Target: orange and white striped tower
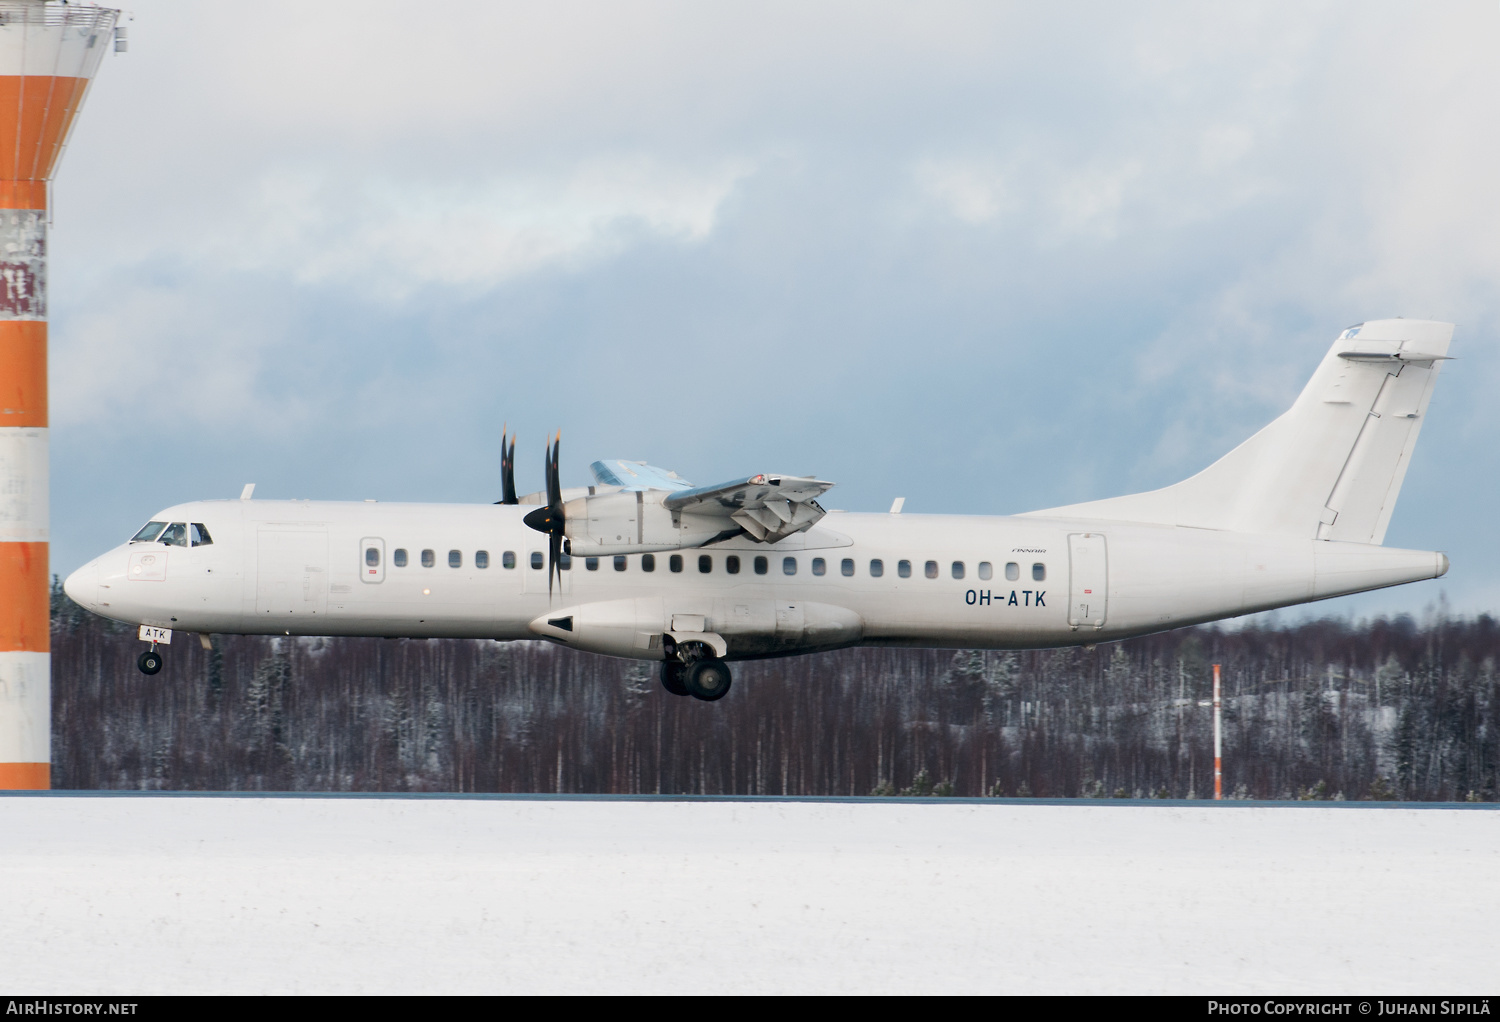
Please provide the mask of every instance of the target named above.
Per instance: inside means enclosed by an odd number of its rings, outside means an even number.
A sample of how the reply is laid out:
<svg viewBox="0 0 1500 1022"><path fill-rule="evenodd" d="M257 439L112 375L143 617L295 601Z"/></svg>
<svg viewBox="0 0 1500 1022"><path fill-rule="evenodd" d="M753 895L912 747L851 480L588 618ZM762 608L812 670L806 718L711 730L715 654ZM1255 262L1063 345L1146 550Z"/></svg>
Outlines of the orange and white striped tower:
<svg viewBox="0 0 1500 1022"><path fill-rule="evenodd" d="M0 0L0 789L44 789L50 787L50 670L48 526L47 275L46 271L48 187L69 132L105 52L111 47L118 10L37 0Z"/></svg>

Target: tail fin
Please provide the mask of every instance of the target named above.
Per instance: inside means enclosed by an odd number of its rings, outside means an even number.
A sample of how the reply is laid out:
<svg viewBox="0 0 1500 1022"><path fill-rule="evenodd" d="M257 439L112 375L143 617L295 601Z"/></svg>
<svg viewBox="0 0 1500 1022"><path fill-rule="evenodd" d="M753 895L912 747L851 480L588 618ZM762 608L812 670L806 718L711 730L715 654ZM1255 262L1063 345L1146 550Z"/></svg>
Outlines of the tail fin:
<svg viewBox="0 0 1500 1022"><path fill-rule="evenodd" d="M1035 516L1133 521L1376 544L1382 542L1415 445L1441 362L1446 360L1454 325L1440 322L1396 319L1366 322L1342 332L1291 409L1199 474L1164 489L1029 513Z"/></svg>

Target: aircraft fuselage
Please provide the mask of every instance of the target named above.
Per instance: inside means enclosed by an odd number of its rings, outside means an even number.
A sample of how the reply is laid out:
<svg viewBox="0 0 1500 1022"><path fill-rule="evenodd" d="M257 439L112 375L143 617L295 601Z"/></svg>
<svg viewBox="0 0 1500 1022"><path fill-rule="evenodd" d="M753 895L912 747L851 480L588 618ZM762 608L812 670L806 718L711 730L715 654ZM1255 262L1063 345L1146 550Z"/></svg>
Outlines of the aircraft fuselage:
<svg viewBox="0 0 1500 1022"><path fill-rule="evenodd" d="M67 592L80 605L115 620L201 633L544 639L595 652L660 661L673 640L707 634L727 660L795 654L854 645L1006 649L1088 644L1439 576L1449 563L1442 553L1198 528L1073 519L830 512L816 527L773 544L738 538L668 554L574 558L549 590L546 537L521 523L526 506L215 500L178 505L155 516L161 522L201 524L212 542L194 546L132 541L100 556L67 578Z"/></svg>

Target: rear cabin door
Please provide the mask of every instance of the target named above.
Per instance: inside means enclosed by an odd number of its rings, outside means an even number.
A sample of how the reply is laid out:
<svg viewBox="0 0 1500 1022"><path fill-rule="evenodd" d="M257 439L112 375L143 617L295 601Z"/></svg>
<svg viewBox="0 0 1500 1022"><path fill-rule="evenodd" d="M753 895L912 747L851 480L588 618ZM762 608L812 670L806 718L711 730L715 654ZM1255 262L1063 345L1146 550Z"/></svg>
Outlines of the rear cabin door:
<svg viewBox="0 0 1500 1022"><path fill-rule="evenodd" d="M257 617L275 619L322 617L326 612L328 556L328 539L325 527L299 524L277 525L261 525L258 531L256 609Z"/></svg>
<svg viewBox="0 0 1500 1022"><path fill-rule="evenodd" d="M1103 628L1107 613L1107 557L1105 536L1097 533L1069 535L1070 571L1069 577L1070 597L1068 621L1073 627Z"/></svg>

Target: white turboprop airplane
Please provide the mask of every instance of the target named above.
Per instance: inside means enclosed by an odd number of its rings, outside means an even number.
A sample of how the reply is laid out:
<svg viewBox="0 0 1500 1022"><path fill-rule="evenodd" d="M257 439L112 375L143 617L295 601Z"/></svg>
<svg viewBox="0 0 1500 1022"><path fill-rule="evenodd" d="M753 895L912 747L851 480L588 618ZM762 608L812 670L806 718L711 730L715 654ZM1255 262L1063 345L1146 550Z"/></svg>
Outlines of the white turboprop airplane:
<svg viewBox="0 0 1500 1022"><path fill-rule="evenodd" d="M857 645L1015 649L1091 644L1440 576L1449 568L1445 554L1381 547L1453 328L1451 324L1397 319L1368 322L1342 332L1291 409L1201 473L1164 489L1011 516L949 516L890 513L825 512L816 501L832 483L768 473L701 488L638 461L594 462L595 487L560 489L557 442L547 450L547 491L517 500L513 479L514 441L502 451L505 499L494 506L252 500L249 485L239 499L187 503L161 511L129 541L88 563L65 580L68 596L99 615L141 625L141 670L154 675L173 631L209 633L540 639L595 653L661 662L661 681L671 693L718 700L731 686L726 661L792 655Z"/></svg>

